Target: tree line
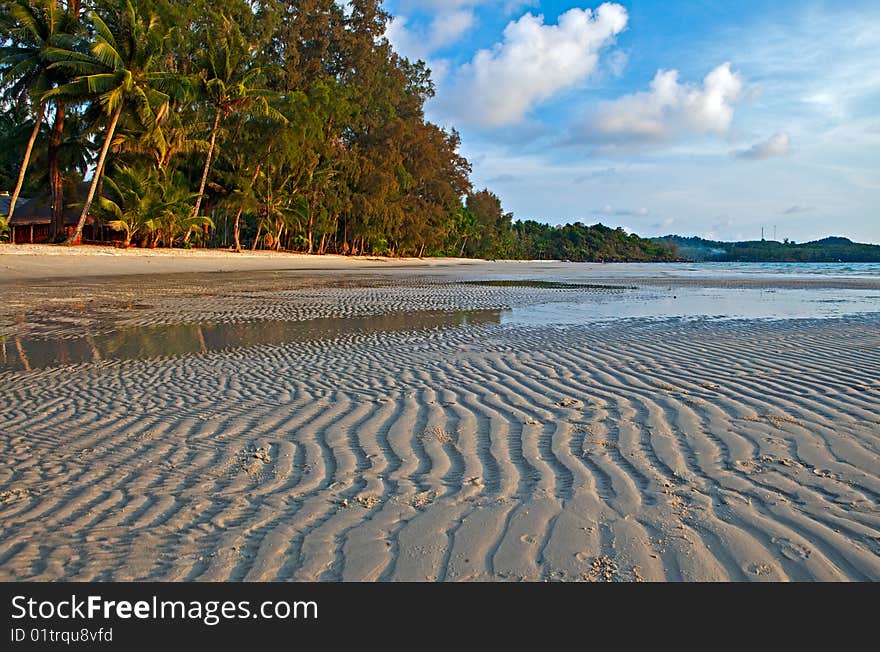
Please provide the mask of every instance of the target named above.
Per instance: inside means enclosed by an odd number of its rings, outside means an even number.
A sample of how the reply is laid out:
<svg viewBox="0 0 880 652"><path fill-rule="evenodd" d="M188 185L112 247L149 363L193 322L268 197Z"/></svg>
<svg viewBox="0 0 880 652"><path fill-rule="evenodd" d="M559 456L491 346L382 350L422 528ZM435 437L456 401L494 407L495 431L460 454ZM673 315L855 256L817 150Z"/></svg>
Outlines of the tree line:
<svg viewBox="0 0 880 652"><path fill-rule="evenodd" d="M669 261L678 260L677 248L664 242L656 242L628 233L623 228L611 228L600 223L589 226L579 222L556 226L532 220L513 220L513 214L504 212L500 199L487 188L467 195L456 232L463 238L459 255L496 259L561 260L576 262L616 262Z"/></svg>
<svg viewBox="0 0 880 652"><path fill-rule="evenodd" d="M659 243L676 248L684 258L695 261L748 262L832 263L841 262L880 262L880 245L856 243L845 237L830 237L815 241L803 243L797 243L788 239L781 242L770 240L735 242L723 242L708 240L697 237L670 236L654 239Z"/></svg>
<svg viewBox="0 0 880 652"><path fill-rule="evenodd" d="M4 96L0 121L0 183L13 190L6 222L13 217L19 199L48 189L55 239L65 239L64 211L73 206L80 217L66 242L78 242L89 217L121 234L124 246L229 246L319 253L634 260L671 257L668 248L599 225L552 227L535 222L514 222L489 190L474 192L469 177L472 167L459 152L460 136L425 119L424 106L435 90L427 65L398 56L384 36L390 17L377 0L173 0L1 0L0 9L0 82Z"/></svg>

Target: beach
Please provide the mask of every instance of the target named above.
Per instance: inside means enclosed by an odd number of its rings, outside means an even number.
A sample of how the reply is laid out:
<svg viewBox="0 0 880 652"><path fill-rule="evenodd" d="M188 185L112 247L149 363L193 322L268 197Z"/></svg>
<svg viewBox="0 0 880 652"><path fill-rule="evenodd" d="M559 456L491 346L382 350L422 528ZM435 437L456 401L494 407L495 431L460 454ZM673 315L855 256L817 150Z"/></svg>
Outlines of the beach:
<svg viewBox="0 0 880 652"><path fill-rule="evenodd" d="M348 256L332 255L316 256L284 252L242 250L239 254L228 250L208 249L148 249L105 246L71 247L40 244L19 244L0 248L0 278L11 280L46 278L80 278L84 277L181 273L204 273L293 270L337 270L379 267L433 266L447 264L467 264L471 262L465 259L421 258L392 258L373 256Z"/></svg>
<svg viewBox="0 0 880 652"><path fill-rule="evenodd" d="M880 275L874 267L622 265L326 257L157 251L0 247L0 377L4 398L0 406L0 580L144 581L880 581Z"/></svg>

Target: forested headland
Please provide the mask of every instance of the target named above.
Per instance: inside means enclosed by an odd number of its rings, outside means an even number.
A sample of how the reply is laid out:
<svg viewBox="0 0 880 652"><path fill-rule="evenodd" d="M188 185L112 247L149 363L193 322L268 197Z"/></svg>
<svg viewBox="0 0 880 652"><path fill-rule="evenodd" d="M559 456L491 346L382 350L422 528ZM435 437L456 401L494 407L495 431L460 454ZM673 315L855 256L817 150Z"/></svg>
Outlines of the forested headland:
<svg viewBox="0 0 880 652"><path fill-rule="evenodd" d="M469 162L459 153L460 135L427 121L423 107L435 91L427 65L398 56L384 36L389 19L379 0L351 0L345 8L331 0L3 0L0 4L0 70L3 98L0 120L0 190L9 190L9 211L0 220L0 234L9 235L9 223L27 198L46 196L53 242L112 235L123 245L175 247L199 246L285 250L320 254L453 255L495 258L560 258L574 260L666 260L675 258L674 249L601 225L552 227L536 221L514 221L491 191L472 189Z"/></svg>
<svg viewBox="0 0 880 652"><path fill-rule="evenodd" d="M670 236L652 239L659 244L664 244L676 250L684 259L696 261L740 262L803 262L824 263L849 262L880 262L880 245L856 243L847 238L839 237L830 237L815 241L803 243L797 243L787 239L781 242L769 240L734 242L725 242L709 240L697 237Z"/></svg>

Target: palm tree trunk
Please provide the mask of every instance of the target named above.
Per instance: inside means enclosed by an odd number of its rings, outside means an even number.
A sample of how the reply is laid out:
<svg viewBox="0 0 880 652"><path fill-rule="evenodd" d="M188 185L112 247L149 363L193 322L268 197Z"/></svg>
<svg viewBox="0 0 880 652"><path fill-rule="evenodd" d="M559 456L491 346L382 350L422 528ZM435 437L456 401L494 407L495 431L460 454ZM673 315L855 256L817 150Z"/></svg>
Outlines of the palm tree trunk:
<svg viewBox="0 0 880 652"><path fill-rule="evenodd" d="M66 112L65 106L61 103L55 102L55 116L48 146L48 155L49 177L52 201L52 239L57 239L59 235L63 234L65 229L64 218L63 176L61 172L59 158Z"/></svg>
<svg viewBox="0 0 880 652"><path fill-rule="evenodd" d="M234 238L235 252L241 252L240 237L240 219L243 213L244 207L244 202L243 200L236 214L233 231ZM261 164L258 163L255 170L249 189L249 193L255 184L260 172Z"/></svg>
<svg viewBox="0 0 880 652"><path fill-rule="evenodd" d="M215 118L211 134L210 143L202 175L199 192L197 198L193 213L193 217L198 217L202 201L206 186L209 170L212 158L221 117L221 113L218 108Z"/></svg>
<svg viewBox="0 0 880 652"><path fill-rule="evenodd" d="M238 208L235 216L233 230L234 250L237 254L241 252L241 248L239 232L240 226L240 219L243 213L243 205Z"/></svg>
<svg viewBox="0 0 880 652"><path fill-rule="evenodd" d="M91 205L94 199L97 187L103 172L104 167L114 133L123 108L123 103L120 102L114 114L108 127L104 142L86 200L75 231L65 243L67 245L75 244L81 235L83 227L88 216Z"/></svg>
<svg viewBox="0 0 880 652"><path fill-rule="evenodd" d="M263 222L264 218L261 216L258 226L255 239L252 247L252 251L256 250L259 243L259 240L263 226Z"/></svg>
<svg viewBox="0 0 880 652"><path fill-rule="evenodd" d="M24 156L20 172L10 202L10 207L7 216L7 222L11 221L18 198L23 185L26 172L34 145L40 129L45 111L45 104L41 104L39 113L37 117L34 129L29 139Z"/></svg>

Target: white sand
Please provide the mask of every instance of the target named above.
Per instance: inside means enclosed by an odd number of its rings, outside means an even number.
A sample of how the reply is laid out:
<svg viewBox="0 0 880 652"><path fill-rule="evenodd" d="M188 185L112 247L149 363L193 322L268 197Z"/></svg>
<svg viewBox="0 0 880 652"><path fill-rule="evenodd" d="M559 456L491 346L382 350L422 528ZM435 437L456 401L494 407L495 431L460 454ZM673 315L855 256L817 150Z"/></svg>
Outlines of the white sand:
<svg viewBox="0 0 880 652"><path fill-rule="evenodd" d="M199 353L179 358L122 361L102 360L76 366L0 373L6 399L0 407L0 580L828 580L880 580L880 332L875 319L779 322L627 324L570 328L504 328L494 325L400 333L351 334L328 340ZM413 296L394 286L337 291L292 291L234 295L232 288L199 290L238 298L244 315L259 305L287 319L415 307ZM468 296L459 288L425 294L425 304L468 302L478 307L516 300L511 290L480 288ZM188 302L176 299L126 319L167 321ZM62 320L51 327L68 334L72 322Z"/></svg>
<svg viewBox="0 0 880 652"><path fill-rule="evenodd" d="M338 270L381 267L432 266L475 263L469 259L445 258L409 258L357 257L333 255L317 256L281 252L245 251L238 253L223 250L143 249L134 248L126 249L101 246L13 245L0 245L0 279L13 280L46 278L201 272L230 272L288 270Z"/></svg>

